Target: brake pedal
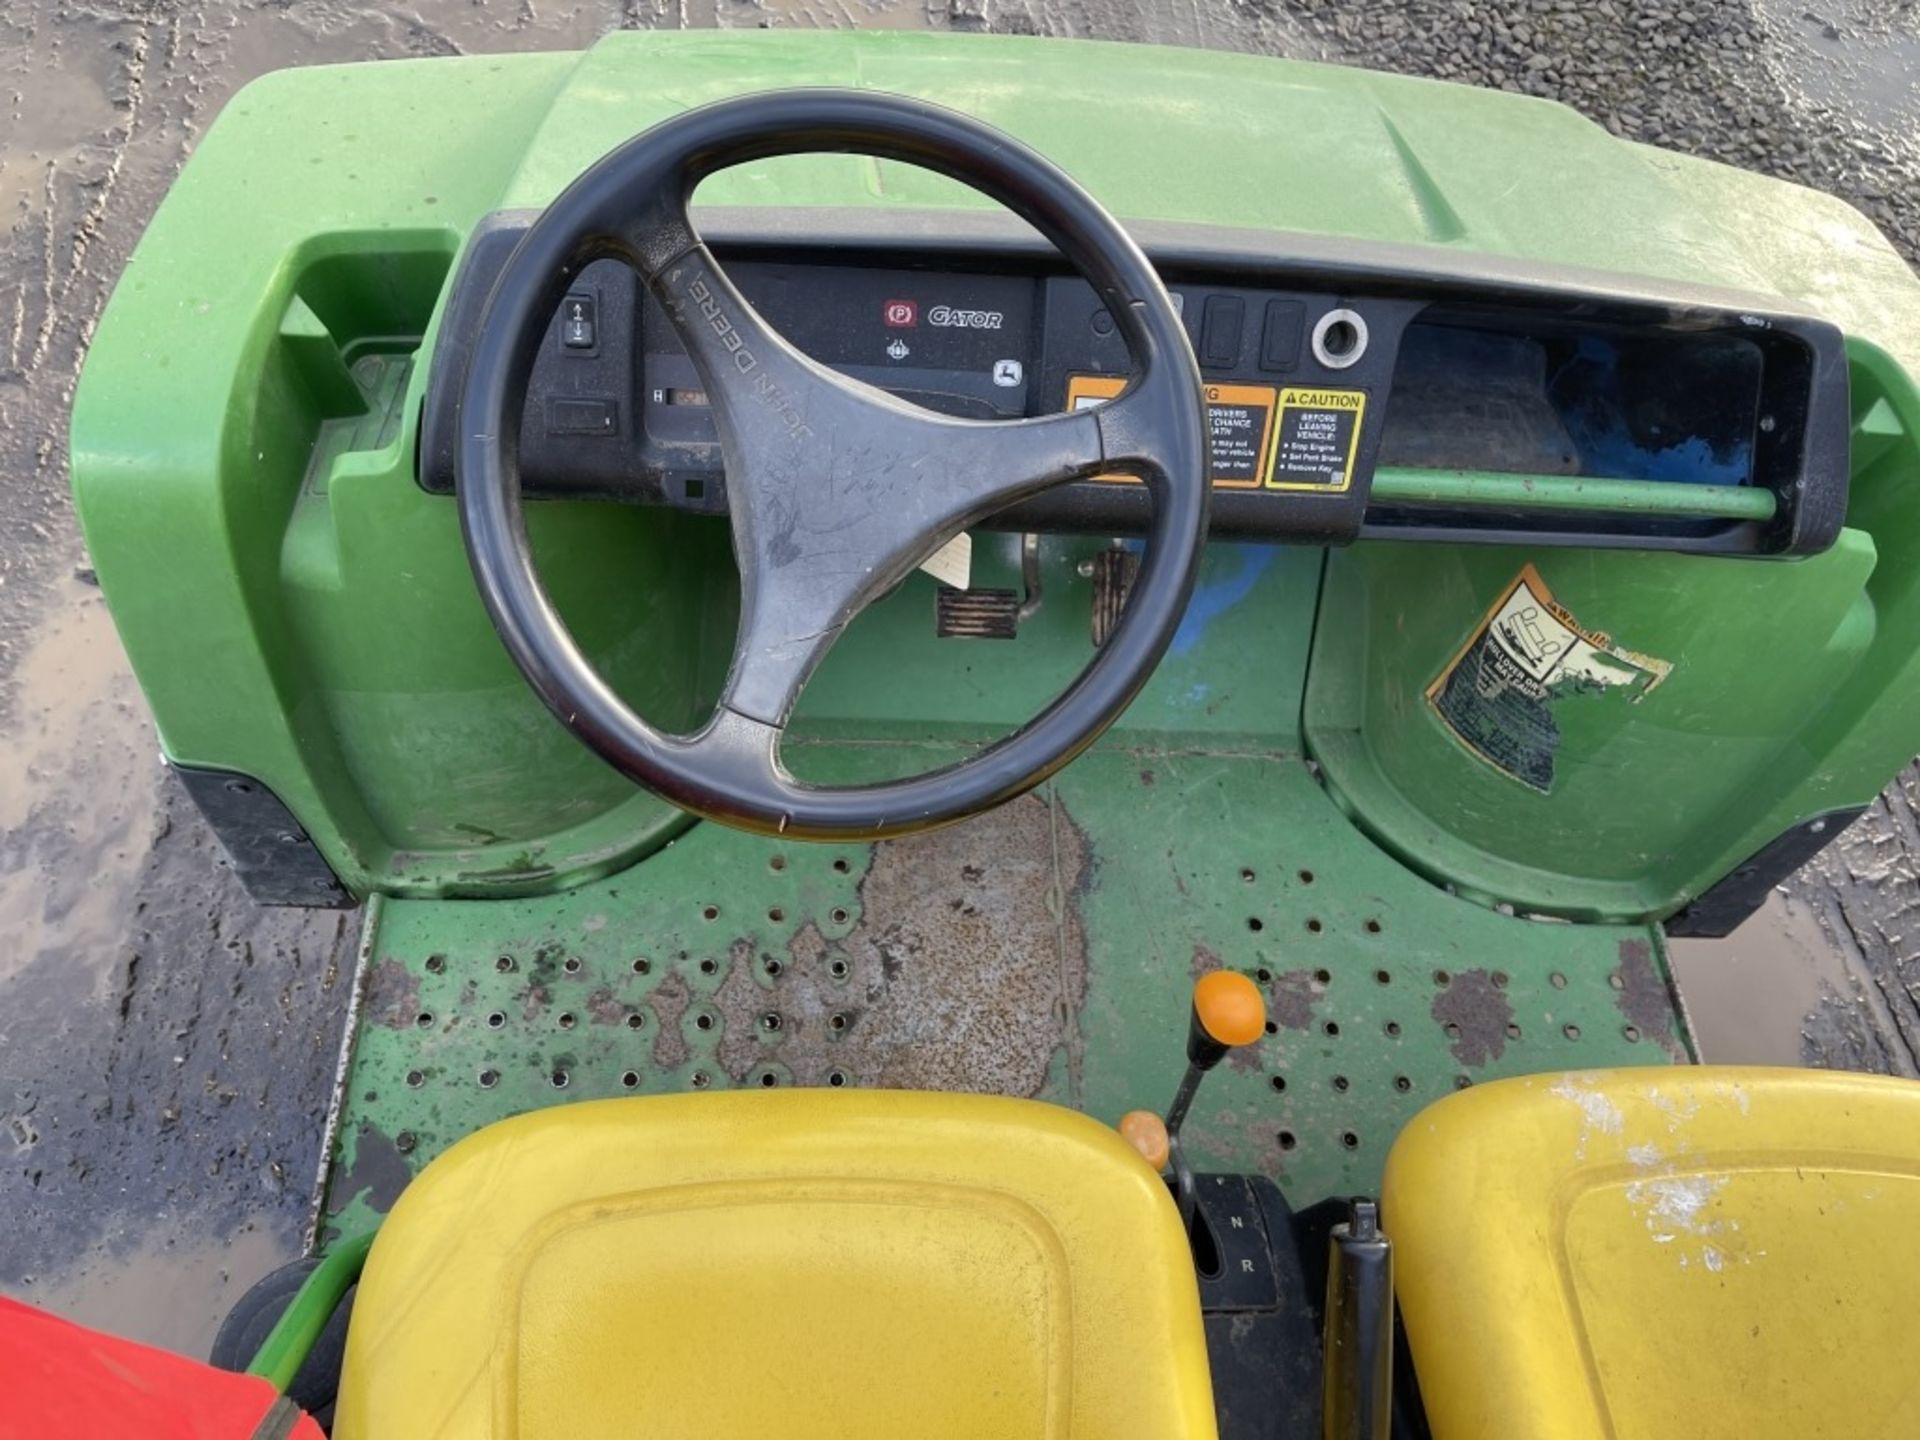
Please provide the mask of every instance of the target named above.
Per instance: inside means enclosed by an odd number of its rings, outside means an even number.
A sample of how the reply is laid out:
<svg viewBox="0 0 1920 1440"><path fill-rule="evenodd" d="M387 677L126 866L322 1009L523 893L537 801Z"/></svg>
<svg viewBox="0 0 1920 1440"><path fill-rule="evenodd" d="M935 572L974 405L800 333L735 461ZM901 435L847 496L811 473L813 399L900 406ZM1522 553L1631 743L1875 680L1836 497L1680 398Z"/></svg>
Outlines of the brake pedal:
<svg viewBox="0 0 1920 1440"><path fill-rule="evenodd" d="M1044 601L1039 561L1039 537L1031 532L1021 536L1020 553L1023 593L1002 589L971 589L946 583L936 593L936 631L938 638L1017 639L1019 626L1034 617Z"/></svg>
<svg viewBox="0 0 1920 1440"><path fill-rule="evenodd" d="M936 596L936 633L939 638L1017 639L1022 598L1018 592L1005 589L980 589L962 590L942 585Z"/></svg>

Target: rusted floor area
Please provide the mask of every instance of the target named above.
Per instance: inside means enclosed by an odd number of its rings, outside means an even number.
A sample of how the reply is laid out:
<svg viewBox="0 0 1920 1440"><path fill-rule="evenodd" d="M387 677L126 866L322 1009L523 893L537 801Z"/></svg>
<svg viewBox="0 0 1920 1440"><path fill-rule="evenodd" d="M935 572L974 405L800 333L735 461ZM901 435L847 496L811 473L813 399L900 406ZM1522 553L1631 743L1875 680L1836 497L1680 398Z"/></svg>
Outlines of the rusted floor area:
<svg viewBox="0 0 1920 1440"><path fill-rule="evenodd" d="M516 1113L575 1100L728 1086L849 1085L981 1092L1040 1098L1106 1119L1167 1103L1180 1077L1192 981L1220 967L1246 974L1266 993L1270 1031L1207 1079L1183 1136L1198 1167L1268 1175L1296 1206L1377 1189L1390 1142L1421 1108L1458 1089L1503 1076L1685 1061L1687 1052L1650 929L1552 926L1508 916L1416 882L1354 829L1297 757L1107 746L1091 750L1040 790L960 825L875 846L806 846L700 825L641 867L555 895L512 901L384 901L369 945L365 1019L352 1062L325 1222L326 1237L369 1229L416 1170L476 1128Z"/></svg>

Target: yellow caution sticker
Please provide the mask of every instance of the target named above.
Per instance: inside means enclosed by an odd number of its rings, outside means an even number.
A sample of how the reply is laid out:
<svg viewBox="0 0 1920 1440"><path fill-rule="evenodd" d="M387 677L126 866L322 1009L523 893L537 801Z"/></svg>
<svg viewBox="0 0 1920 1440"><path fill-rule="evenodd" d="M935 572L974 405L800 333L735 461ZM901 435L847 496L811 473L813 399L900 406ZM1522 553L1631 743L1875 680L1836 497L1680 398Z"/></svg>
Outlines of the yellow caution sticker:
<svg viewBox="0 0 1920 1440"><path fill-rule="evenodd" d="M1276 390L1271 386L1211 383L1203 386L1208 407L1213 487L1221 489L1258 489L1271 459L1275 430ZM1129 380L1124 376L1072 375L1068 381L1067 400L1069 410L1089 409L1122 393ZM1133 475L1109 474L1094 477L1104 482L1139 483Z"/></svg>
<svg viewBox="0 0 1920 1440"><path fill-rule="evenodd" d="M1363 427L1367 397L1365 391L1322 387L1289 387L1281 391L1278 399L1277 436L1264 487L1271 490L1340 493L1351 487Z"/></svg>

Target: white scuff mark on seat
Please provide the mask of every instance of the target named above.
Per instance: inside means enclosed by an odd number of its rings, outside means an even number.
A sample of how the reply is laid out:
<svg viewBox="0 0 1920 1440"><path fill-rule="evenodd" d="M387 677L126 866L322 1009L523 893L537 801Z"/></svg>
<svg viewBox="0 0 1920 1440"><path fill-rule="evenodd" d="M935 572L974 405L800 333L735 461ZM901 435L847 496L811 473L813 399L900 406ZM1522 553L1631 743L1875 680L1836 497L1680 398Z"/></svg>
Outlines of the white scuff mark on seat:
<svg viewBox="0 0 1920 1440"><path fill-rule="evenodd" d="M1690 1089L1680 1097L1670 1096L1658 1087L1649 1087L1646 1093L1647 1101L1668 1118L1668 1129L1671 1134L1679 1134L1683 1126L1694 1119L1698 1114L1700 1106L1698 1098Z"/></svg>
<svg viewBox="0 0 1920 1440"><path fill-rule="evenodd" d="M1586 1159L1588 1142L1596 1132L1612 1136L1621 1135L1624 1125L1624 1118L1617 1104L1607 1095L1593 1086L1594 1077L1590 1074L1567 1074L1550 1088L1550 1093L1573 1103L1583 1112L1584 1124L1576 1152L1576 1158Z"/></svg>
<svg viewBox="0 0 1920 1440"><path fill-rule="evenodd" d="M1663 1156L1659 1146L1649 1143L1631 1145L1626 1151L1629 1162L1640 1169L1649 1170L1661 1162Z"/></svg>
<svg viewBox="0 0 1920 1440"><path fill-rule="evenodd" d="M1626 1188L1627 1199L1642 1211L1650 1230L1708 1236L1719 1229L1718 1222L1706 1218L1704 1213L1727 1182L1725 1177L1694 1174L1690 1175L1668 1175L1631 1183Z"/></svg>
<svg viewBox="0 0 1920 1440"><path fill-rule="evenodd" d="M1681 1269L1691 1268L1696 1259L1709 1273L1722 1273L1732 1258L1748 1265L1766 1251L1749 1251L1740 1240L1722 1241L1724 1235L1738 1236L1741 1226L1737 1219L1716 1217L1719 1197L1729 1182L1729 1176L1704 1173L1677 1174L1670 1172L1626 1184L1624 1192L1628 1203L1641 1215L1653 1244L1672 1247ZM1633 1151L1658 1153L1650 1146L1636 1146Z"/></svg>

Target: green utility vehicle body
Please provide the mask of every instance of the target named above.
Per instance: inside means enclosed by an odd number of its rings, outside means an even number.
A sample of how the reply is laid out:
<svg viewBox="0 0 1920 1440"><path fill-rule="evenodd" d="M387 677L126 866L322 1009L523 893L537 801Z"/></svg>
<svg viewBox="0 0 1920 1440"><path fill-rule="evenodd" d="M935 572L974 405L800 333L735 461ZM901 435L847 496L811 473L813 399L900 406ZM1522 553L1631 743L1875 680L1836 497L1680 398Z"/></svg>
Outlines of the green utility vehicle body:
<svg viewBox="0 0 1920 1440"><path fill-rule="evenodd" d="M727 1085L884 1085L1038 1094L1110 1119L1171 1091L1181 1058L1166 1038L1196 974L1239 969L1267 989L1272 1038L1208 1082L1187 1132L1197 1162L1276 1176L1295 1202L1374 1189L1390 1137L1438 1094L1489 1076L1693 1057L1666 969L1662 923L1712 931L1846 824L1920 744L1920 284L1864 218L1830 197L1624 141L1551 103L1327 67L1195 52L984 36L614 34L587 52L319 68L267 76L231 102L158 212L103 317L74 406L73 481L89 548L163 743L259 895L300 904L367 900L359 997L331 1131L322 1239L366 1232L422 1163L490 1119L565 1099ZM900 92L964 111L1026 140L1131 226L1172 284L1207 275L1209 252L1263 253L1288 278L1421 272L1494 298L1538 288L1648 298L1683 332L1697 312L1807 320L1844 336L1846 524L1808 553L1755 556L1413 529L1286 546L1224 536L1213 545L1183 627L1149 686L1100 743L1033 794L960 826L876 844L809 846L699 823L612 771L553 720L512 665L474 590L453 498L422 484L422 420L453 279L490 218L539 210L603 153L662 118L726 96L814 84ZM1107 535L1048 533L1036 557L1041 604L1007 644L937 636L935 580L919 573L854 622L801 699L786 759L800 777L832 783L914 772L968 753L1040 710L1086 663ZM726 523L691 510L577 498L530 503L527 520L553 597L581 648L634 707L668 730L697 726L723 680L738 607ZM920 265L930 245L1030 246L969 190L912 166L817 154L739 166L701 187L696 214L720 255L785 234ZM1457 514L1701 517L1765 528L1778 504L1764 489L1491 465L1397 464L1387 455L1365 477L1368 516L1438 504ZM1462 687L1516 599L1590 662L1547 680L1519 742ZM974 585L1023 587L1017 537L975 534ZM1377 386L1360 426L1381 427L1392 406Z"/></svg>

